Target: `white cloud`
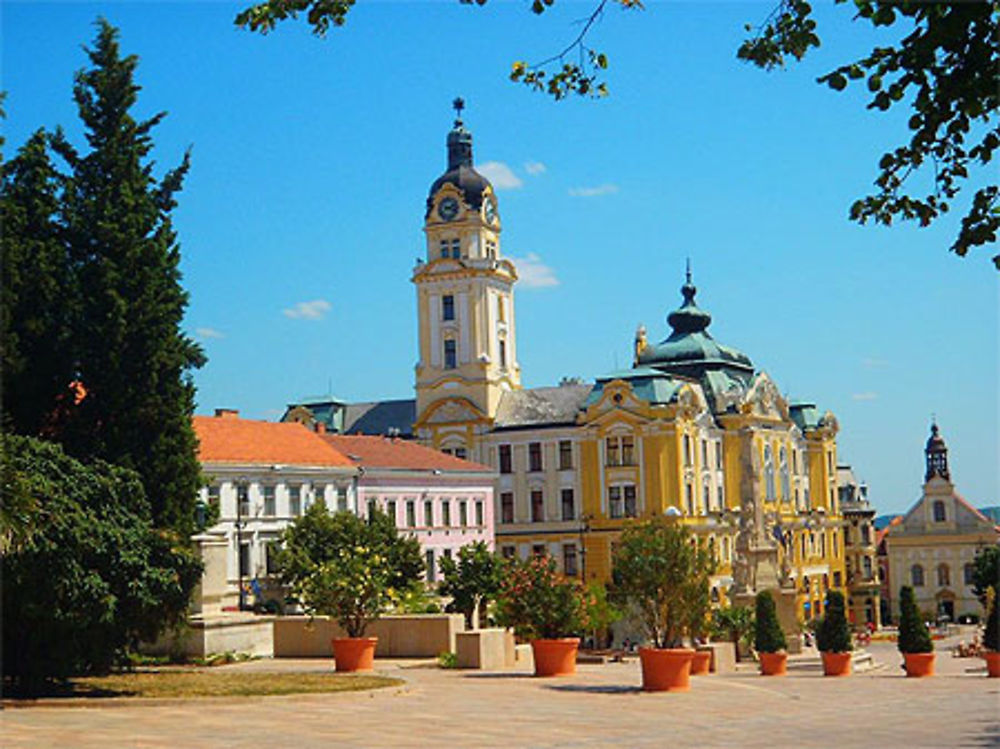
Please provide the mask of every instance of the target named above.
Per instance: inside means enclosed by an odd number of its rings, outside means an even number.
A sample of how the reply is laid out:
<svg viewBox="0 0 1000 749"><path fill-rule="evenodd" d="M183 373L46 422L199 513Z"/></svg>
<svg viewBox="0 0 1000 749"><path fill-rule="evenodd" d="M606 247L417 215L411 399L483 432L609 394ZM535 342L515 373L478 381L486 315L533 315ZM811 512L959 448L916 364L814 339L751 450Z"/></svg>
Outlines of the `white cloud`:
<svg viewBox="0 0 1000 749"><path fill-rule="evenodd" d="M874 392L870 391L855 393L851 396L853 400L858 401L872 401L878 399L878 394Z"/></svg>
<svg viewBox="0 0 1000 749"><path fill-rule="evenodd" d="M537 176L543 174L547 171L546 165L544 163L536 161L529 161L524 164L524 168L527 173L532 176Z"/></svg>
<svg viewBox="0 0 1000 749"><path fill-rule="evenodd" d="M863 367L870 369L882 369L888 366L888 361L882 358L872 357L866 357L861 360Z"/></svg>
<svg viewBox="0 0 1000 749"><path fill-rule="evenodd" d="M517 258L508 256L517 269L520 284L522 288L543 288L556 286L560 283L551 267L543 263L540 257L535 253L528 253L524 258Z"/></svg>
<svg viewBox="0 0 1000 749"><path fill-rule="evenodd" d="M294 319L302 319L317 320L322 319L331 308L331 304L328 301L321 299L310 301L297 303L293 307L284 309L283 314L287 317Z"/></svg>
<svg viewBox="0 0 1000 749"><path fill-rule="evenodd" d="M619 188L616 184L606 183L601 185L590 187L578 187L569 189L568 194L575 197L594 197L618 193Z"/></svg>
<svg viewBox="0 0 1000 749"><path fill-rule="evenodd" d="M225 337L222 332L210 327L200 327L195 330L197 336L203 339L221 339Z"/></svg>
<svg viewBox="0 0 1000 749"><path fill-rule="evenodd" d="M490 181L495 189L514 189L522 187L523 182L506 163L495 161L489 161L476 166L476 170L478 171Z"/></svg>

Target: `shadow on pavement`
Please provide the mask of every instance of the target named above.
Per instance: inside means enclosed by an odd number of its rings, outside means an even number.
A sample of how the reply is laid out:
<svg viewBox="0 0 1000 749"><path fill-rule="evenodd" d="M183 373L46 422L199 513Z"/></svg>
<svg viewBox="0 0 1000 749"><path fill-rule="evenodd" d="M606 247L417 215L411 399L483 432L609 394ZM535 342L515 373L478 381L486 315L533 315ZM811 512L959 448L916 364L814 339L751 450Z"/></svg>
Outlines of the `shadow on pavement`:
<svg viewBox="0 0 1000 749"><path fill-rule="evenodd" d="M570 684L547 684L545 688L557 691L586 693L601 694L618 694L639 693L643 692L639 686L612 685L592 685Z"/></svg>

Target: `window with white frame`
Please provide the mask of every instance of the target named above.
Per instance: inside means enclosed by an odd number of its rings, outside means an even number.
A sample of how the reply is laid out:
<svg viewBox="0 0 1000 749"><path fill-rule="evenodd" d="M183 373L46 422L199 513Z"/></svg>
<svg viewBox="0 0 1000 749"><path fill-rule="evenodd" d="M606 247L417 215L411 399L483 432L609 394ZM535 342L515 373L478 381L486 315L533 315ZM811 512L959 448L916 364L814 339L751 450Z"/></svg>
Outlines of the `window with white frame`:
<svg viewBox="0 0 1000 749"><path fill-rule="evenodd" d="M475 517L475 524L480 527L485 524L484 519L484 504L482 500L477 500L474 505Z"/></svg>
<svg viewBox="0 0 1000 749"><path fill-rule="evenodd" d="M337 511L340 512L347 511L348 507L348 488L345 486L339 486L336 488L337 498Z"/></svg>
<svg viewBox="0 0 1000 749"><path fill-rule="evenodd" d="M297 484L292 484L288 486L289 502L289 515L293 517L298 517L301 513L301 486Z"/></svg>
<svg viewBox="0 0 1000 749"><path fill-rule="evenodd" d="M271 484L266 484L262 486L263 502L263 515L266 517L273 517L276 515L275 486Z"/></svg>

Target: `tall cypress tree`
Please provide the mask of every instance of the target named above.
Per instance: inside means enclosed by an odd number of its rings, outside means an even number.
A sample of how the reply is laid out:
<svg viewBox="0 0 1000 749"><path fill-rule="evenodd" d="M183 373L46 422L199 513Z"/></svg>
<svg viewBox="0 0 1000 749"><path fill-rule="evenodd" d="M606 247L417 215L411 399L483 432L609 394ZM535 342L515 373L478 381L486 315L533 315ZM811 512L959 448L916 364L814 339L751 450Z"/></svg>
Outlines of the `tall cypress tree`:
<svg viewBox="0 0 1000 749"><path fill-rule="evenodd" d="M0 186L0 205L2 272L0 279L0 338L2 344L3 400L3 425L5 430L31 435L45 434L56 428L56 417L61 403L69 400L69 386L74 376L72 313L76 296L62 231L58 221L60 177L49 157L47 133L40 128L25 142L14 159L3 165Z"/></svg>
<svg viewBox="0 0 1000 749"><path fill-rule="evenodd" d="M81 294L75 323L76 378L86 390L61 437L70 453L81 458L98 457L139 472L157 524L188 534L193 530L196 493L200 480L192 421L195 391L190 372L206 361L200 347L182 332L181 325L188 298L180 284L179 249L170 216L189 165L189 156L158 180L153 175L151 131L166 115L162 112L139 122L130 114L140 88L133 79L139 58L120 54L117 28L99 18L94 46L86 50L92 66L77 73L73 92L89 148L79 153L59 131L52 144L70 167L62 202L67 245Z"/></svg>

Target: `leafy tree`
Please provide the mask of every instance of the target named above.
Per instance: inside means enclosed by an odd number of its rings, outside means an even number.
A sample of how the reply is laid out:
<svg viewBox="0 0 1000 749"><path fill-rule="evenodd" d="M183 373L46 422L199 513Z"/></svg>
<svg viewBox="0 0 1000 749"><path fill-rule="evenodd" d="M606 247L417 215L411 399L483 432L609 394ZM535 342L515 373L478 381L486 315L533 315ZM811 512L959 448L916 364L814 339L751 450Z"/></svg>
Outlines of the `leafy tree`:
<svg viewBox="0 0 1000 749"><path fill-rule="evenodd" d="M845 611L845 603L843 594L838 591L832 590L828 592L825 613L817 632L817 647L821 652L842 653L848 652L853 649L850 632Z"/></svg>
<svg viewBox="0 0 1000 749"><path fill-rule="evenodd" d="M986 603L987 590L991 587L1000 584L1000 547L994 545L980 549L974 558L973 581L973 591L984 607Z"/></svg>
<svg viewBox="0 0 1000 749"><path fill-rule="evenodd" d="M754 644L757 651L763 653L775 653L787 649L787 642L778 620L775 603L772 594L768 591L762 591L756 594L755 605L755 637Z"/></svg>
<svg viewBox="0 0 1000 749"><path fill-rule="evenodd" d="M818 78L837 92L845 89L851 81L865 81L871 97L867 108L884 112L899 104L911 108L909 141L880 157L874 193L853 202L849 218L862 224L872 221L889 226L895 219L917 221L924 227L949 210L971 168L988 164L1000 142L1000 127L988 127L1000 104L995 72L1000 64L1000 15L994 2L943 3L854 0L857 16L877 28L905 24L911 31L895 46L875 47L868 55ZM742 44L738 56L768 70L783 65L788 58L800 59L820 43L810 4L802 0L782 0L755 37ZM1000 187L991 183L976 191L951 250L962 257L973 247L994 245L1000 224ZM921 171L930 172L931 192L921 197L904 192L908 181ZM1000 254L992 258L1000 270Z"/></svg>
<svg viewBox="0 0 1000 749"><path fill-rule="evenodd" d="M900 614L898 638L898 649L903 653L927 653L933 651L933 641L924 620L919 611L915 601L913 587L903 585L900 590Z"/></svg>
<svg viewBox="0 0 1000 749"><path fill-rule="evenodd" d="M196 494L201 481L191 417L194 407L194 388L189 371L205 362L201 349L180 330L188 298L180 283L180 254L170 216L189 165L188 155L158 181L153 175L151 130L164 119L165 112L139 122L130 115L140 87L133 81L138 57L120 55L117 29L100 18L94 47L86 50L92 66L77 73L74 96L89 148L83 153L72 146L61 130L52 138L53 147L69 167L60 196L60 221L79 302L73 312L71 349L59 351L82 387L66 425L56 436L72 454L83 459L100 458L138 471L156 523L187 535L194 529ZM28 301L39 293L33 286L18 289Z"/></svg>
<svg viewBox="0 0 1000 749"><path fill-rule="evenodd" d="M152 528L141 481L134 472L98 461L88 467L67 456L58 445L23 436L7 435L2 438L2 481L5 497L11 485L30 497L36 510L31 535L18 547L7 551L0 559L3 579L3 672L28 693L38 690L45 681L82 673L106 671L140 640L151 640L184 615L191 591L201 576L201 563L191 550L173 545L170 536Z"/></svg>
<svg viewBox="0 0 1000 749"><path fill-rule="evenodd" d="M599 642L601 637L606 634L610 627L622 618L623 612L613 601L613 595L609 594L608 588L601 582L593 581L586 585L585 600L585 609L589 632L595 645Z"/></svg>
<svg viewBox="0 0 1000 749"><path fill-rule="evenodd" d="M745 606L729 606L713 610L712 623L712 629L721 636L727 637L735 646L737 662L739 659L739 643L748 643L755 630L754 610Z"/></svg>
<svg viewBox="0 0 1000 749"><path fill-rule="evenodd" d="M367 521L349 512L329 513L323 502L316 502L282 534L283 547L277 558L281 577L310 613L334 616L350 637L362 637L369 623L378 619L386 608L397 600L418 581L424 570L419 544L414 538L399 536L392 519L377 510Z"/></svg>
<svg viewBox="0 0 1000 749"><path fill-rule="evenodd" d="M440 566L444 579L439 588L440 595L452 597L452 601L447 610L465 614L466 626L470 628L481 622L483 612L489 601L495 598L500 588L501 562L488 548L484 542L480 541L462 547L459 551L457 561L448 557L442 557Z"/></svg>
<svg viewBox="0 0 1000 749"><path fill-rule="evenodd" d="M613 589L617 599L634 607L647 636L656 648L677 647L690 626L689 611L692 605L692 598L700 596L700 589L707 586L707 580L714 568L714 563L708 551L699 547L688 529L668 519L658 516L648 521L629 526L622 534L612 556Z"/></svg>
<svg viewBox="0 0 1000 749"><path fill-rule="evenodd" d="M1000 64L1000 16L995 2L945 3L853 0L856 16L876 27L905 26L910 31L894 46L875 48L865 58L843 65L818 80L836 90L844 90L850 81L865 80L872 97L867 108L883 111L900 104L911 109L909 141L885 154L879 162L875 193L854 201L849 218L863 224L869 221L889 225L895 220L915 220L925 227L942 214L948 212L972 166L986 166L1000 143L1000 128L987 128L1000 102L994 74ZM601 77L609 65L608 55L589 46L588 35L611 4L624 9L642 9L642 0L594 0L592 12L583 20L575 37L559 52L540 62L515 61L510 72L511 80L560 99L573 94L589 97L603 97L609 92ZM804 0L780 0L759 28L747 23L746 30L755 34L738 48L737 57L769 70L784 65L787 59L799 60L821 43L811 5ZM322 37L332 28L343 26L355 0L261 0L241 11L234 21L240 27L263 33L272 32L278 23L304 15L315 34ZM1000 190L990 174L991 183L976 191L951 250L963 256L972 248L995 243L1000 221ZM906 193L903 188L921 169L931 173L932 192L920 198ZM532 0L529 7L534 14L542 14L555 0ZM458 0L465 5L484 5L487 0ZM982 126L970 147L967 143L975 126ZM1000 253L992 259L1000 269Z"/></svg>
<svg viewBox="0 0 1000 749"><path fill-rule="evenodd" d="M533 556L526 560L511 559L503 566L501 587L497 597L497 617L501 625L513 627L518 636L526 640L563 638L581 634L587 627L583 585L577 580L566 578L557 572L555 560L548 556Z"/></svg>

